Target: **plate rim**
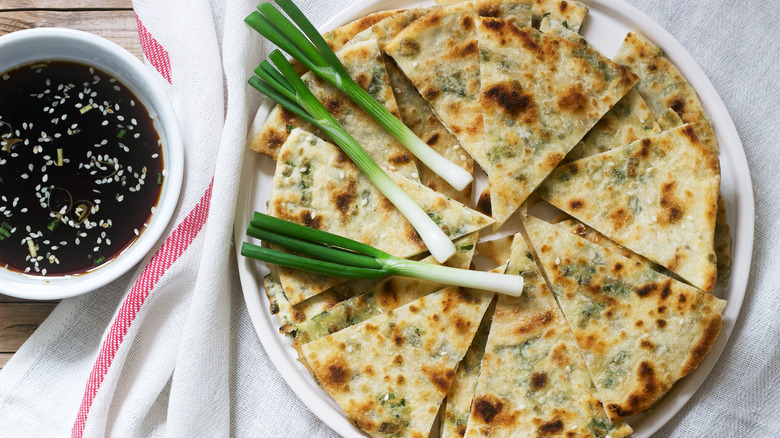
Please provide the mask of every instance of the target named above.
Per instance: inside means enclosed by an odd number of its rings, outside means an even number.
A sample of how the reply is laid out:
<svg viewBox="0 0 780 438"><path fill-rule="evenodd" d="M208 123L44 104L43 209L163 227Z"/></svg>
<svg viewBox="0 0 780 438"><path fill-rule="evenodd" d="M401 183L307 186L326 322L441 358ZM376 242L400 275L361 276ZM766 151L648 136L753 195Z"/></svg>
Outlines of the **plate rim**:
<svg viewBox="0 0 780 438"><path fill-rule="evenodd" d="M751 264L754 239L755 211L753 188L744 148L733 120L725 104L712 83L693 57L673 35L639 9L623 1L605 0L579 0L603 13L614 15L663 49L668 57L695 88L707 113L711 117L718 142L722 145L718 154L720 161L728 160L728 168L733 176L734 202L729 202L727 212L731 243L731 278L721 296L728 291L729 299L722 315L723 324L720 335L708 354L695 370L681 380L656 404L648 410L627 421L635 430L634 438L648 438L679 413L702 385L725 349L739 316L746 291ZM238 267L245 302L254 328L266 352L279 373L298 398L316 416L337 433L351 437L367 437L350 422L341 410L321 397L322 391L306 372L288 372L303 367L290 356L290 341L278 332L278 322L267 310L269 303L260 284L262 273L257 263L240 255L240 245L236 244ZM242 183L239 192L234 231L236 243L243 241L251 212L250 202L261 157L246 153L242 165ZM375 11L433 4L429 1L399 0L357 1L326 21L319 29L325 31ZM265 119L272 108L271 102L266 99L255 116L251 136Z"/></svg>

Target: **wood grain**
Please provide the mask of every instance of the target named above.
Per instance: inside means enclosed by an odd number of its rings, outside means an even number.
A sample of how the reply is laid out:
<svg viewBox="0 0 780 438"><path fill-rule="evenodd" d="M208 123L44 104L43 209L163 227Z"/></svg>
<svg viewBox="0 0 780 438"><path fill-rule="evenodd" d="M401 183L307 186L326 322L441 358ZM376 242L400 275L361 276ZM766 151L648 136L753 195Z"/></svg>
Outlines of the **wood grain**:
<svg viewBox="0 0 780 438"><path fill-rule="evenodd" d="M23 10L11 12L0 12L0 35L23 29L38 27L64 27L91 32L108 39L127 49L136 57L141 58L142 54L140 43L137 32L136 16L132 10L106 11L57 11Z"/></svg>
<svg viewBox="0 0 780 438"><path fill-rule="evenodd" d="M8 303L0 306L0 352L15 352L43 321L51 312L57 303Z"/></svg>
<svg viewBox="0 0 780 438"><path fill-rule="evenodd" d="M10 359L13 355L12 353L0 353L0 368L1 370Z"/></svg>
<svg viewBox="0 0 780 438"><path fill-rule="evenodd" d="M132 9L132 4L131 0L3 0L0 3L0 10L37 9L65 9L69 10L82 9Z"/></svg>

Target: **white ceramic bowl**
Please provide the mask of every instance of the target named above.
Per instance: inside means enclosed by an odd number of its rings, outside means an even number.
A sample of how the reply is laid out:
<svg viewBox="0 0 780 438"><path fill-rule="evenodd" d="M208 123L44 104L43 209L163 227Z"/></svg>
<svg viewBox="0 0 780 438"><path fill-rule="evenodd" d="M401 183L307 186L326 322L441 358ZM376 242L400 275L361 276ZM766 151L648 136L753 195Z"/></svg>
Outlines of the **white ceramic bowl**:
<svg viewBox="0 0 780 438"><path fill-rule="evenodd" d="M96 67L115 77L130 89L152 115L155 127L161 137L164 165L166 172L156 209L145 231L129 246L112 260L86 273L69 276L34 276L26 275L0 267L0 293L16 297L30 299L55 299L71 297L96 289L114 280L128 271L150 251L166 229L178 202L183 176L183 148L177 120L172 106L164 90L147 67L137 58L119 45L93 34L69 29L55 28L36 28L16 32L0 37L0 73L15 67L39 61L61 60L78 62Z"/></svg>

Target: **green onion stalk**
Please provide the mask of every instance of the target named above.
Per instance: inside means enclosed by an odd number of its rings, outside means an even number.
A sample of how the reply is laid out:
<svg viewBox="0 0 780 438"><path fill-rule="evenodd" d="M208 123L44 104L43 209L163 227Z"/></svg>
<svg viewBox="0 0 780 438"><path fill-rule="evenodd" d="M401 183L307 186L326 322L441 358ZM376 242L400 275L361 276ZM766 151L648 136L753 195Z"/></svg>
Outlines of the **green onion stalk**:
<svg viewBox="0 0 780 438"><path fill-rule="evenodd" d="M443 263L455 253L455 247L449 238L417 204L403 191L390 178L341 125L335 119L314 96L297 74L292 66L280 51L274 50L269 56L274 65L264 60L254 72L258 75L250 78L249 83L258 90L298 116L320 128L343 150L371 181L400 211L416 230L436 260Z"/></svg>
<svg viewBox="0 0 780 438"><path fill-rule="evenodd" d="M295 25L270 3L261 4L258 9L246 18L246 23L284 51L345 94L362 108L421 161L458 191L463 190L473 179L472 175L464 169L451 162L432 149L397 118L373 98L352 79L340 61L317 30L291 0L274 0L278 5L291 18Z"/></svg>
<svg viewBox="0 0 780 438"><path fill-rule="evenodd" d="M247 229L247 235L283 248L294 253L284 252L247 243L243 243L241 252L244 256L279 265L324 275L350 279L381 278L394 275L417 278L439 283L497 292L514 296L521 296L523 288L523 278L520 276L468 270L430 264L398 258L371 246L334 234L290 222L260 213L255 213Z"/></svg>

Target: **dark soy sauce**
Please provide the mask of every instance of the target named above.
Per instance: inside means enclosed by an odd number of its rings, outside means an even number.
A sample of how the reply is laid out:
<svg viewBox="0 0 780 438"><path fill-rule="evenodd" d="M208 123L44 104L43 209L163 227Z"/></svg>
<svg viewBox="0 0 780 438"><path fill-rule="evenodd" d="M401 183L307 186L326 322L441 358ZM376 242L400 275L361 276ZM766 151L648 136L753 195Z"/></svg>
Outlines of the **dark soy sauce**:
<svg viewBox="0 0 780 438"><path fill-rule="evenodd" d="M113 259L136 240L150 219L158 200L165 175L160 138L149 112L128 88L110 75L96 68L74 62L50 61L22 66L0 74L0 266L31 275L73 275L91 270Z"/></svg>

